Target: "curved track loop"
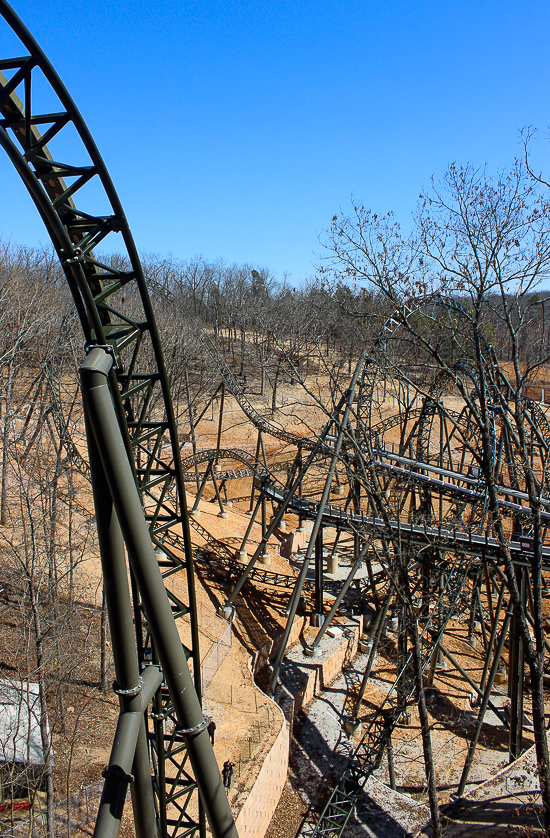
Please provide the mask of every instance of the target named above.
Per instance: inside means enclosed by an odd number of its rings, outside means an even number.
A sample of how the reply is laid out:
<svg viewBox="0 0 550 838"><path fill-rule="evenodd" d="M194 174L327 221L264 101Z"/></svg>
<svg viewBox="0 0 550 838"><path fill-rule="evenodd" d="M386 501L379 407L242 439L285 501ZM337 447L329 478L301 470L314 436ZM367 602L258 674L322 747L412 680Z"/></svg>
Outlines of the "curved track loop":
<svg viewBox="0 0 550 838"><path fill-rule="evenodd" d="M185 480L196 480L195 475L185 474L191 469L201 464L226 460L243 463L246 467L245 469L231 469L223 471L219 474L220 479L237 479L243 477L248 477L267 473L268 469L266 465L247 452L240 449L205 449L182 460L182 468ZM289 467L286 462L279 465L279 470L285 470ZM268 470L271 474L274 470L271 466Z"/></svg>
<svg viewBox="0 0 550 838"><path fill-rule="evenodd" d="M146 516L153 545L160 547L167 534L175 530L183 540L183 551L162 550L161 572L165 576L184 569L187 577L188 603L178 605L178 613L187 615L191 623L191 648L197 692L200 698L200 667L191 544L177 432L158 333L138 254L124 212L101 156L77 108L43 52L5 0L0 0L0 13L20 41L18 54L0 59L0 144L20 175L41 216L63 268L81 321L87 346L104 346L115 360L110 375L110 388L123 438ZM165 690L157 694L150 742L155 744L155 768L167 777L162 787L155 781L160 820L166 822L166 809L172 804L180 812L169 832L172 836L189 835L199 828L196 816L190 817L197 785L184 768L186 757L186 742L166 743L163 731L164 719L172 716L171 700ZM117 249L124 248L130 270L120 270L94 255L105 239L118 234ZM121 290L131 285L139 302L139 312L126 313ZM140 664L146 655L140 627L137 631L137 648ZM55 110L41 106L41 101L56 102ZM170 773L175 772L174 781L170 787Z"/></svg>

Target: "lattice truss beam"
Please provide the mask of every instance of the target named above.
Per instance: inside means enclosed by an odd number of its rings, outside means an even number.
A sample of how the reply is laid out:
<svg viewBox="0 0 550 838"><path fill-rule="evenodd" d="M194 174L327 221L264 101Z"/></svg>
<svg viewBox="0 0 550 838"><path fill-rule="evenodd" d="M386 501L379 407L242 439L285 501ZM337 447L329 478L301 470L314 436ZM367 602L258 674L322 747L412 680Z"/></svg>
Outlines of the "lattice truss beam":
<svg viewBox="0 0 550 838"><path fill-rule="evenodd" d="M101 156L77 108L42 50L7 3L1 0L0 9L16 52L0 58L0 143L25 184L45 224L65 273L83 328L87 349L102 347L112 358L109 385L121 434L163 578L179 572L186 573L188 600L184 603L167 590L174 618L186 618L190 625L190 643L186 652L193 669L197 694L200 700L200 667L192 553L177 431L159 337L140 261L124 212ZM177 838L202 830L203 817L196 781L188 762L186 735L175 732L180 726L167 688L157 688L147 720L158 826L162 833ZM151 661L160 665L154 642L151 655L147 651L151 638L138 586L133 586L136 623L136 653L140 667ZM106 240L117 236L116 250L124 255L118 264L96 255Z"/></svg>

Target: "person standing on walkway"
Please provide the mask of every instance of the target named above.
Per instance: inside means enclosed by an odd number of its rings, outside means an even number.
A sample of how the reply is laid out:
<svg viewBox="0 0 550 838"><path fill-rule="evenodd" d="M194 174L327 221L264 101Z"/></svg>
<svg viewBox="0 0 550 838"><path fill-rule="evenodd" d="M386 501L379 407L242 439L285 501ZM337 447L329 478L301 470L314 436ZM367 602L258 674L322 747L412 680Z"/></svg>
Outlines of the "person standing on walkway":
<svg viewBox="0 0 550 838"><path fill-rule="evenodd" d="M234 763L228 758L223 765L222 775L224 787L228 790L230 789Z"/></svg>
<svg viewBox="0 0 550 838"><path fill-rule="evenodd" d="M214 745L214 736L216 728L216 724L212 717L209 718L209 723L207 727L211 742L212 745Z"/></svg>

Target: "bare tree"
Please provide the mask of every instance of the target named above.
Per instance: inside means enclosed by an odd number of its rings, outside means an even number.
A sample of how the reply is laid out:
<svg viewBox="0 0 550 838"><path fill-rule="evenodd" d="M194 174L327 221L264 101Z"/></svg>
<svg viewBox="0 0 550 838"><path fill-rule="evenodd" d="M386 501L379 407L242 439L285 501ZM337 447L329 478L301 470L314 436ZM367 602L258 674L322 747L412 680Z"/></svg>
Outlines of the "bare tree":
<svg viewBox="0 0 550 838"><path fill-rule="evenodd" d="M527 390L549 359L549 337L546 323L547 295L542 292L550 276L549 203L520 162L492 178L485 169L451 166L440 184L434 182L421 199L412 236L404 238L392 216L379 217L354 202L352 214L335 216L326 239L327 254L322 267L323 275L335 281L363 281L392 308L402 336L401 364L414 357L416 369L423 371L415 383L427 397L434 377L441 376L458 392L475 426L478 444L472 450L487 487L490 530L498 540L509 594L530 672L533 720L546 828L550 831L550 768L544 716L543 676L545 645L542 603L543 587L543 545L546 536L545 503L548 493L548 445L540 436L548 422L527 396ZM529 503L514 520L514 525L530 542L531 606L527 608L509 546L511 533L499 502L499 487L509 481L512 473L515 487L525 493ZM504 439L510 441L503 455Z"/></svg>

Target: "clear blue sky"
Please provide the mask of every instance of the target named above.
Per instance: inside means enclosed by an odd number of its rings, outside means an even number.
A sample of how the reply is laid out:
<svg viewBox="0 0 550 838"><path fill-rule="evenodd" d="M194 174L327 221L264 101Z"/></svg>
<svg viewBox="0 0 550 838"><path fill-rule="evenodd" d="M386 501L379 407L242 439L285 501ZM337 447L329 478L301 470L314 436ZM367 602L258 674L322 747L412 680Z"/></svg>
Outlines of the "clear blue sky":
<svg viewBox="0 0 550 838"><path fill-rule="evenodd" d="M528 124L540 129L533 147L533 165L550 176L550 145L546 139L550 117L550 5L546 2L472 2L317 0L241 0L98 0L12 1L15 9L45 50L85 117L113 178L139 249L187 258L195 255L266 266L280 279L287 270L294 285L313 273L319 238L334 213L347 208L351 194L379 213L392 209L406 227L421 189L453 161L503 168L519 153L518 130ZM6 157L0 156L0 234L18 243L35 244L48 242L41 223ZM7 55L12 41L0 22L0 52Z"/></svg>

